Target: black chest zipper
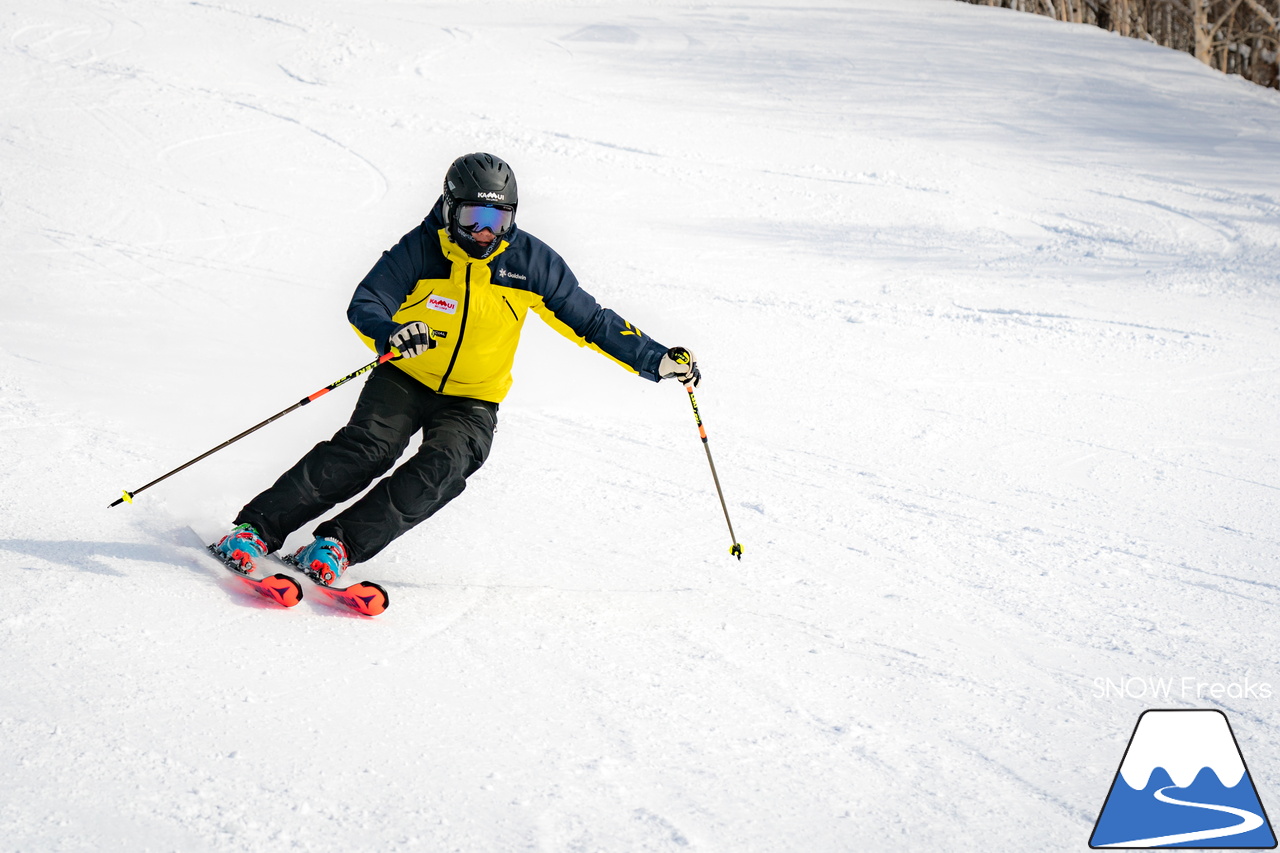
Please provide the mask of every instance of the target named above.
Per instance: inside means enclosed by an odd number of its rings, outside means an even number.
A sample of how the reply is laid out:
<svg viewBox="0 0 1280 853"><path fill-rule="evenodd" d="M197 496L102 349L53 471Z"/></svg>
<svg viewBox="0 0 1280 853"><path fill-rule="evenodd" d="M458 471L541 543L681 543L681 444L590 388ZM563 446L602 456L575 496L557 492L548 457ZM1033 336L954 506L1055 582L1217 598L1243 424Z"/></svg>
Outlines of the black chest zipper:
<svg viewBox="0 0 1280 853"><path fill-rule="evenodd" d="M467 263L465 273L464 298L458 335L452 356L437 391L443 393L462 347L466 330L470 296L470 285L472 264Z"/></svg>

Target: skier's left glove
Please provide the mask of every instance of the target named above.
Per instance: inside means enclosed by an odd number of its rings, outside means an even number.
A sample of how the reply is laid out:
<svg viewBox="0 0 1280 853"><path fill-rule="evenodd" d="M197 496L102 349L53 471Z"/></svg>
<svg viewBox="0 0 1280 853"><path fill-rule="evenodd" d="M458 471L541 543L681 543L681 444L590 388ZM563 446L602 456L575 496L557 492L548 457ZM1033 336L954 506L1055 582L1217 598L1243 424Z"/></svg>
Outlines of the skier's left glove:
<svg viewBox="0 0 1280 853"><path fill-rule="evenodd" d="M694 354L688 349L681 347L672 347L661 359L658 371L660 378L675 378L684 384L697 387L701 379L701 375Z"/></svg>
<svg viewBox="0 0 1280 853"><path fill-rule="evenodd" d="M436 342L428 325L420 321L414 321L399 326L389 335L384 353L392 348L396 349L402 358L413 358L436 346Z"/></svg>

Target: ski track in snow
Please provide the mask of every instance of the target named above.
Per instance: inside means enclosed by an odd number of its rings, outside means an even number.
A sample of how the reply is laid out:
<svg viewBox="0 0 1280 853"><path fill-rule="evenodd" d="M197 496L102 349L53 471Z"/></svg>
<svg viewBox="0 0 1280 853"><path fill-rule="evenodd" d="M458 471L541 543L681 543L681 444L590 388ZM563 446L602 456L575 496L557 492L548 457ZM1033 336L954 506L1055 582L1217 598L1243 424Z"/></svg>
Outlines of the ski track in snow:
<svg viewBox="0 0 1280 853"><path fill-rule="evenodd" d="M1165 49L1044 18L938 0L857 0L837 6L501 3L484 8L290 0L242 4L57 0L3 12L0 67L7 85L0 162L0 560L11 602L0 614L0 850L1081 850L1138 713L1149 707L1219 707L1233 717L1263 802L1280 782L1280 730L1274 698L1097 696L1096 678L1276 682L1280 371L1280 98ZM457 502L354 573L388 586L393 608L373 621L308 602L286 613L241 590L190 541L218 536L244 502L346 419L357 391L344 388L113 510L107 503L369 360L343 317L353 284L435 199L446 163L472 149L503 155L521 176L521 225L560 250L593 294L663 342L693 347L707 377L697 396L745 559L736 562L684 393L640 381L530 322L490 460Z"/></svg>

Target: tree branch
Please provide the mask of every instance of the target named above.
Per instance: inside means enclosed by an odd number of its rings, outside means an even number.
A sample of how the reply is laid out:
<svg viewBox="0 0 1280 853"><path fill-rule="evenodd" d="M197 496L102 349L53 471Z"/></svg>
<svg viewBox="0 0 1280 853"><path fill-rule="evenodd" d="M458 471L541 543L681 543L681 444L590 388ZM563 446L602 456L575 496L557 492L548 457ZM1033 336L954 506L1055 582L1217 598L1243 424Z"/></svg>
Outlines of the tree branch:
<svg viewBox="0 0 1280 853"><path fill-rule="evenodd" d="M1277 20L1268 10L1255 0L1243 0L1247 5L1274 30L1278 30Z"/></svg>

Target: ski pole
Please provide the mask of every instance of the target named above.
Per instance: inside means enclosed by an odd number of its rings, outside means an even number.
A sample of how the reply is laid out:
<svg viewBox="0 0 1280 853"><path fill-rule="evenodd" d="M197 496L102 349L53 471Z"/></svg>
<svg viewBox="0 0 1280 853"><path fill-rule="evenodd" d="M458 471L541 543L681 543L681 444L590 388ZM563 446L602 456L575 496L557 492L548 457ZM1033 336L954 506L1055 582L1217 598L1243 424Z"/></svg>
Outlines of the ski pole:
<svg viewBox="0 0 1280 853"><path fill-rule="evenodd" d="M131 503L134 496L172 476L282 417L326 394L330 391L379 365L398 357L392 352L388 352L374 361L339 379L256 425L133 491L124 490L123 495L110 504L109 508L125 503Z"/></svg>
<svg viewBox="0 0 1280 853"><path fill-rule="evenodd" d="M741 560L743 547L737 540L733 530L723 493L709 447L708 438L699 411L692 385L686 385L685 389L688 393L695 419L708 461L719 498L733 544L730 549L730 554Z"/></svg>

